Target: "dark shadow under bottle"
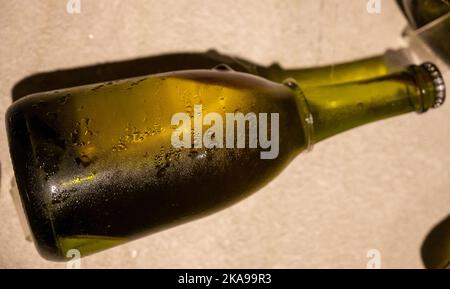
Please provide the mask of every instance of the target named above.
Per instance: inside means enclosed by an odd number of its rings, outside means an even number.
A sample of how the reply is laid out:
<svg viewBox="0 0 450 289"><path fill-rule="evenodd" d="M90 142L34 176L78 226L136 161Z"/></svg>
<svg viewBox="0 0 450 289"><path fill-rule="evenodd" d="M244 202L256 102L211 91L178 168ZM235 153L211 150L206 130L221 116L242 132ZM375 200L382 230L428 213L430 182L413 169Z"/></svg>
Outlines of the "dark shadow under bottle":
<svg viewBox="0 0 450 289"><path fill-rule="evenodd" d="M73 68L38 73L25 77L15 84L12 90L12 100L15 101L25 96L35 93L60 89L95 83L105 82L154 74L180 70L193 69L210 69L219 64L226 64L236 71L254 73L257 66L247 61L228 56L222 55L214 50L210 50L204 53L172 53L106 63L85 66Z"/></svg>

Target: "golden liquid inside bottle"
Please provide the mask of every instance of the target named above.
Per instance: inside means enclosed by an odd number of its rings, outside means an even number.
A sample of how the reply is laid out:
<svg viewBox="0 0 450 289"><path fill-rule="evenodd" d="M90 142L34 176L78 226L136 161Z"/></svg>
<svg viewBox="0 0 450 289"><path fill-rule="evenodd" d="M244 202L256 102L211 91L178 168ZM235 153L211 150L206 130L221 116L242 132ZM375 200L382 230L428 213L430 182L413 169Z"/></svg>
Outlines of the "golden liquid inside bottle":
<svg viewBox="0 0 450 289"><path fill-rule="evenodd" d="M24 192L41 200L52 229L60 255L64 256L69 247L74 246L84 255L96 248L108 246L180 223L222 208L242 198L262 186L282 169L304 146L305 141L298 114L295 92L287 86L268 82L250 75L231 72L202 71L160 75L83 87L25 98L16 104L16 113L25 116L26 131L33 132L26 136L36 161L36 169L32 178L37 181L33 185L39 193L31 190L19 179L18 186ZM194 118L194 107L197 103L202 105L204 114L215 112L225 117L225 113L278 112L280 119L280 150L277 159L260 160L260 148L238 148L230 149L208 148L175 149L171 143L171 135L176 127L171 124L171 118L175 113L184 112ZM13 137L13 143L26 140Z"/></svg>

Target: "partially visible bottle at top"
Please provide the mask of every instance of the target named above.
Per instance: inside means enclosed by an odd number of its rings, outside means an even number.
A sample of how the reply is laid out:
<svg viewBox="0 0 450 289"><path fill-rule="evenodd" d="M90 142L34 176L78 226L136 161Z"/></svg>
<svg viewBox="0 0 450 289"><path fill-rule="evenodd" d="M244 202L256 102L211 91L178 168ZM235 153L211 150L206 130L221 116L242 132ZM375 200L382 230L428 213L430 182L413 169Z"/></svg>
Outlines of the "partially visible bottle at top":
<svg viewBox="0 0 450 289"><path fill-rule="evenodd" d="M450 66L450 43L449 39L450 31L450 0L425 0L421 1L411 0L403 0L400 4L404 11L410 23L411 29L407 29L405 35L407 35L409 40L409 44L416 57L424 59L433 59L437 56L435 61L442 60L448 66Z"/></svg>
<svg viewBox="0 0 450 289"><path fill-rule="evenodd" d="M335 84L302 87L292 78L281 84L248 74L235 72L223 65L211 70L195 70L175 72L78 87L28 96L14 103L8 110L6 118L10 151L18 187L37 248L44 257L63 261L69 249L79 249L82 256L207 215L235 203L262 187L284 169L291 160L314 144L343 131L374 121L410 112L423 112L441 105L445 98L445 89L442 77L434 64L427 63L378 78Z"/></svg>
<svg viewBox="0 0 450 289"><path fill-rule="evenodd" d="M388 50L384 54L365 58L354 61L308 68L284 68L277 64L266 66L244 59L219 53L214 50L203 53L181 53L167 54L132 60L61 70L54 72L46 72L33 75L22 80L13 88L13 99L16 100L27 95L40 92L90 84L100 82L105 82L154 74L181 70L208 69L224 63L236 71L257 75L276 82L280 82L289 77L294 78L301 86L315 86L323 84L341 83L377 77L403 69L410 63L409 57L401 50Z"/></svg>
<svg viewBox="0 0 450 289"><path fill-rule="evenodd" d="M442 16L450 12L450 0L397 0L397 1L404 12L413 29L418 29L433 21Z"/></svg>
<svg viewBox="0 0 450 289"><path fill-rule="evenodd" d="M392 73L405 68L409 62L409 56L402 50L388 50L383 54L351 61L317 67L305 68L285 68L276 63L269 66L260 65L238 57L232 57L220 54L214 51L207 52L208 58L219 63L225 64L238 71L254 74L275 82L281 82L288 78L292 78L303 87L335 84L349 82L378 77Z"/></svg>

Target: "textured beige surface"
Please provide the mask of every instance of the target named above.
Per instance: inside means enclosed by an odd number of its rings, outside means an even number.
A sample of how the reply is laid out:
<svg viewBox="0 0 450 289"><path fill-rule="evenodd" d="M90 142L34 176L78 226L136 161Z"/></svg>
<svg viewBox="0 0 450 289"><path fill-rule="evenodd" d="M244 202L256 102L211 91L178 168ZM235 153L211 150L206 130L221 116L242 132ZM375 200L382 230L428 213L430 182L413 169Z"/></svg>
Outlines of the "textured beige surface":
<svg viewBox="0 0 450 289"><path fill-rule="evenodd" d="M430 228L450 212L450 107L448 103L443 108L423 115L410 114L365 126L335 137L316 146L312 153L301 155L275 180L251 197L227 210L201 220L171 229L83 259L81 267L143 267L150 268L173 267L265 267L269 268L298 267L343 267L366 268L368 249L378 249L381 253L382 267L421 267L420 246ZM400 34L406 23L393 1L382 0L382 14L367 14L365 0L253 1L190 1L170 0L158 1L82 0L82 14L68 15L65 9L66 0L42 1L14 1L0 0L0 143L1 167L0 220L0 267L43 267L64 268L66 264L47 262L39 257L33 245L25 240L9 192L13 174L9 157L4 126L4 113L11 100L11 89L16 82L31 73L178 51L205 51L212 47L225 54L238 55L262 64L278 61L287 67L316 65L353 59L376 54L402 45Z"/></svg>

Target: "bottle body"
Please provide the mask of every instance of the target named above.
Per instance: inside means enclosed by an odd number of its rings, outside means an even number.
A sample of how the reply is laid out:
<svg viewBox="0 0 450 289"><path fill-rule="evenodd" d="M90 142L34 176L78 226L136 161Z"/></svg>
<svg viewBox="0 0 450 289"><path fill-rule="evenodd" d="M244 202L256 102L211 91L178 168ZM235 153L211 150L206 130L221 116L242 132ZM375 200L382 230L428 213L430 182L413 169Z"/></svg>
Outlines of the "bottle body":
<svg viewBox="0 0 450 289"><path fill-rule="evenodd" d="M272 83L246 74L216 71L194 71L167 74L84 87L32 96L21 100L11 107L7 115L11 153L16 173L18 186L37 244L43 255L49 258L63 257L70 248L80 249L82 255L187 221L226 206L248 195L276 175L305 145L294 92L284 85ZM202 113L214 112L223 115L228 112L254 113L279 112L279 153L275 159L260 159L261 148L174 148L170 141L174 128L170 120L175 113L184 112L193 119L198 104L202 104Z"/></svg>

